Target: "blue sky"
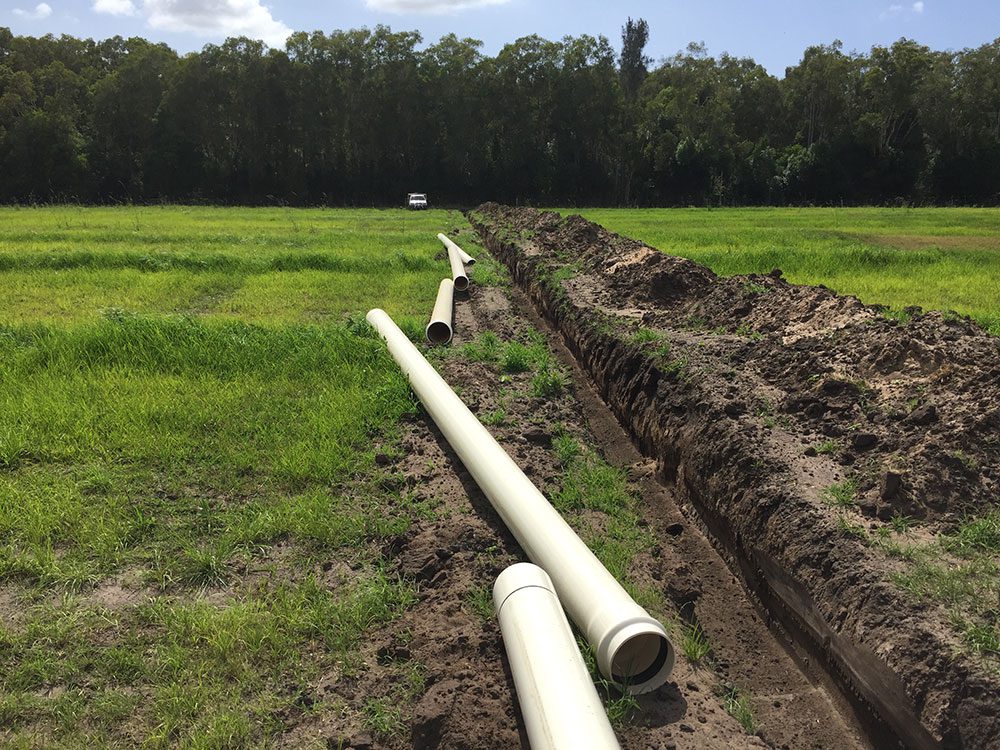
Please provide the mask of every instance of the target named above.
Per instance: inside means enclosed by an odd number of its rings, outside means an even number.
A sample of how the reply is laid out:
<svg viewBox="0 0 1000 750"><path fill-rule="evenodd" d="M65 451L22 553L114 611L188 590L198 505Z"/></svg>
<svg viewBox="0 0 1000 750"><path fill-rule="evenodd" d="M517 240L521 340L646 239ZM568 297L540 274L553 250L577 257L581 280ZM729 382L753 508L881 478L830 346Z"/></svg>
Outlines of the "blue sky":
<svg viewBox="0 0 1000 750"><path fill-rule="evenodd" d="M430 42L449 32L484 40L486 53L495 53L505 43L533 32L552 39L585 33L607 35L617 47L620 28L627 16L646 18L652 28L648 53L656 59L672 55L692 41L705 42L711 54L725 52L754 58L774 74L781 76L785 67L796 63L807 45L842 39L846 49L862 50L906 36L938 49L956 49L979 45L1000 36L1000 0L714 0L627 0L623 2L556 0L70 0L0 0L0 26L8 26L17 34L67 33L98 38L137 35L166 42L180 51L189 51L232 35L245 34L279 44L288 30L341 29L385 23L398 30L416 29Z"/></svg>

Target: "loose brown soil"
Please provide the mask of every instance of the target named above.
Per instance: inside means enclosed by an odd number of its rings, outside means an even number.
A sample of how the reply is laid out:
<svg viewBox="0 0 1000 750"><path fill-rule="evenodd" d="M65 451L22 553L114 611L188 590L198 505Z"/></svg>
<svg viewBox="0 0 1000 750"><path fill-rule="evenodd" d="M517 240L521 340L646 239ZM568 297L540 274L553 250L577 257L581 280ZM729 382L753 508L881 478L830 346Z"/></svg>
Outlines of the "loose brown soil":
<svg viewBox="0 0 1000 750"><path fill-rule="evenodd" d="M819 287L790 286L779 273L722 279L696 263L666 255L576 217L485 204L469 216L493 254L506 263L535 306L556 329L641 452L650 457L678 500L699 518L772 619L844 688L878 745L897 740L912 747L995 747L1000 731L1000 686L995 675L964 651L941 609L914 603L888 580L895 564L851 530L853 525L874 528L898 515L919 519L927 533L950 530L969 514L995 507L1000 437L1000 341L967 320L917 313L905 324L885 318L879 309ZM856 486L856 507L834 507L824 494L848 480Z"/></svg>
<svg viewBox="0 0 1000 750"><path fill-rule="evenodd" d="M654 463L639 455L570 355L555 339L551 341L574 384L560 396L542 399L529 396L531 374L503 375L497 365L470 361L459 348L489 330L504 340L523 339L532 325L543 326L519 292L476 286L473 266L471 292L456 301L455 338L450 353L434 357L441 372L475 413L482 415L504 408L507 417L491 431L542 491L549 495L558 488L563 471L551 444L558 428L604 454L609 461L627 472L632 490L641 498L642 525L661 541L632 561L631 582L655 592L661 608L655 612L679 634L684 623L700 623L713 649L699 665L689 662L678 649L678 663L669 685L639 700L639 707L617 730L624 748L867 748L843 705L833 702L821 675L803 667L801 655L786 649L759 616L753 602L695 522L686 516L656 476ZM399 573L419 583L419 600L400 619L375 637L364 652L364 666L350 678L334 675L319 689L317 700L344 699L346 709L340 719L305 720L283 740L291 748L322 738L333 748L528 748L492 607L478 610L471 602L488 590L503 567L526 558L433 423L423 415L406 424L397 455L384 456L387 479L398 477L418 500L432 501L437 511L388 544L384 553ZM361 719L365 702L382 697L401 709L405 728L397 735L376 732ZM730 684L746 690L759 730L752 736L726 711L719 693ZM400 667L421 664L425 682L418 694L407 696L401 688ZM603 514L592 511L570 522L599 529Z"/></svg>

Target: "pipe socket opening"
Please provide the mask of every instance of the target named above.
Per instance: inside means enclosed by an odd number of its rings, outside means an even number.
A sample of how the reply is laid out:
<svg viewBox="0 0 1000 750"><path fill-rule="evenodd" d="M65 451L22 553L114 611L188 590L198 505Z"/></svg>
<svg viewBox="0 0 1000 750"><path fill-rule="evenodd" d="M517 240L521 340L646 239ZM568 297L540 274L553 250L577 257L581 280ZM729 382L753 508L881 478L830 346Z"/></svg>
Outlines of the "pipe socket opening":
<svg viewBox="0 0 1000 750"><path fill-rule="evenodd" d="M469 281L467 277L462 275L454 277L453 281L455 289L459 291L463 291L467 290L469 285Z"/></svg>
<svg viewBox="0 0 1000 750"><path fill-rule="evenodd" d="M427 327L425 332L427 340L431 343L437 345L446 344L450 342L452 338L452 328L446 323L442 321L433 321Z"/></svg>
<svg viewBox="0 0 1000 750"><path fill-rule="evenodd" d="M649 623L636 622L618 631L610 640L606 654L607 659L602 670L608 677L632 695L650 692L667 682L674 665L674 650L661 625L653 621Z"/></svg>

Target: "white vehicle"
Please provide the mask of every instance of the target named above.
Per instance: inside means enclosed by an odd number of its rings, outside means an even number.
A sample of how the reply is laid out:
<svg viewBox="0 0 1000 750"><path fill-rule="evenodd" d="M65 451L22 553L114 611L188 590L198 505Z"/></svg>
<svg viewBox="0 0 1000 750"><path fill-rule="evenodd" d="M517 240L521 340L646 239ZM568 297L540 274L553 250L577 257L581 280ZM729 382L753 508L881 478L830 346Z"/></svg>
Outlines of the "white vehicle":
<svg viewBox="0 0 1000 750"><path fill-rule="evenodd" d="M416 210L426 209L428 206L426 194L418 193L409 193L407 197L407 209Z"/></svg>

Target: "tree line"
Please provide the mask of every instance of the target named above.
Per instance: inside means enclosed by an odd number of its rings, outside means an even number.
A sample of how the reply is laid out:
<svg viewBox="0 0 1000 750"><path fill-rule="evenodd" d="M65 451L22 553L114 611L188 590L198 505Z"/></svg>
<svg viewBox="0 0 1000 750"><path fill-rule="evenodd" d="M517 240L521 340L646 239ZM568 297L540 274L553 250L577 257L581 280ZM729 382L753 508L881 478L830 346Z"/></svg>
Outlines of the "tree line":
<svg viewBox="0 0 1000 750"><path fill-rule="evenodd" d="M698 44L654 66L645 53L648 25L628 19L617 52L606 37L520 38L489 57L478 41L450 35L424 47L419 33L386 28L292 34L283 50L241 37L185 55L140 38L19 37L0 27L0 202L203 202L301 205L400 204L408 191L426 191L433 203L472 204L486 199L543 204L661 205L957 203L1000 204L1000 39L975 49L939 53L906 38L863 54L845 52L839 42L807 48L801 61L778 79L749 57L711 56Z"/></svg>

